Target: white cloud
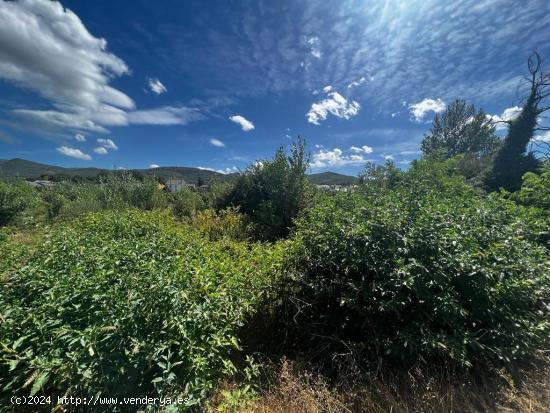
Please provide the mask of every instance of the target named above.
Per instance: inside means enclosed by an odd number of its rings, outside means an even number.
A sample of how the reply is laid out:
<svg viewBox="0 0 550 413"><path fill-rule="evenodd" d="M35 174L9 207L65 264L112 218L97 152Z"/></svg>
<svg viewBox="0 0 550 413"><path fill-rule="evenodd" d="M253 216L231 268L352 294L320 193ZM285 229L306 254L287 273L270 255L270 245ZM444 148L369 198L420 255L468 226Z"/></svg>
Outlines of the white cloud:
<svg viewBox="0 0 550 413"><path fill-rule="evenodd" d="M357 115L361 105L355 101L347 102L349 101L337 92L328 92L328 97L316 103L312 104L310 109L306 115L309 123L319 125L321 121L325 121L329 113L339 118L349 119L352 117Z"/></svg>
<svg viewBox="0 0 550 413"><path fill-rule="evenodd" d="M317 152L312 154L312 161L310 165L313 169L330 168L337 168L352 165L360 165L368 161L361 155L351 154L353 155L345 155L342 149L336 148L329 150L322 147L319 147Z"/></svg>
<svg viewBox="0 0 550 413"><path fill-rule="evenodd" d="M228 174L240 172L238 168L234 166L232 167L228 167L224 169L216 169L208 167L204 167L198 166L197 169L211 171L216 172L222 174Z"/></svg>
<svg viewBox="0 0 550 413"><path fill-rule="evenodd" d="M156 78L149 78L148 81L148 85L151 91L158 95L162 94L167 92L167 91L166 87L162 84L160 80Z"/></svg>
<svg viewBox="0 0 550 413"><path fill-rule="evenodd" d="M394 156L390 154L386 155L384 155L384 159L387 160L394 160Z"/></svg>
<svg viewBox="0 0 550 413"><path fill-rule="evenodd" d="M78 149L72 148L65 146L61 146L55 149L63 155L71 157L82 160L92 160L91 156L85 153Z"/></svg>
<svg viewBox="0 0 550 413"><path fill-rule="evenodd" d="M107 149L116 150L118 150L118 146L115 144L113 140L109 139L98 138L97 141L101 146Z"/></svg>
<svg viewBox="0 0 550 413"><path fill-rule="evenodd" d="M533 137L532 141L541 142L546 142L550 143L550 131L544 131L542 134L536 135Z"/></svg>
<svg viewBox="0 0 550 413"><path fill-rule="evenodd" d="M234 115L229 117L231 121L240 125L243 131L249 131L255 129L254 124L242 116L240 115Z"/></svg>
<svg viewBox="0 0 550 413"><path fill-rule="evenodd" d="M348 89L359 86L366 82L366 78L365 77L361 77L361 78L355 81L354 81L347 85L347 87Z"/></svg>
<svg viewBox="0 0 550 413"><path fill-rule="evenodd" d="M98 154L103 155L104 155L108 154L108 150L105 148L101 146L94 148L93 151Z"/></svg>
<svg viewBox="0 0 550 413"><path fill-rule="evenodd" d="M129 123L136 124L161 125L184 125L193 121L202 119L205 117L197 110L199 109L184 107L177 107L168 106L154 109L133 111L128 113L128 117Z"/></svg>
<svg viewBox="0 0 550 413"><path fill-rule="evenodd" d="M309 46L311 55L316 58L319 59L321 58L320 41L319 37L315 36L310 36L312 37L305 37L305 41Z"/></svg>
<svg viewBox="0 0 550 413"><path fill-rule="evenodd" d="M209 140L210 144L217 147L225 147L225 143L220 140L215 138L213 138Z"/></svg>
<svg viewBox="0 0 550 413"><path fill-rule="evenodd" d="M351 145L350 150L355 153L362 153L369 154L373 152L373 148L369 146L365 145L360 147L352 146Z"/></svg>
<svg viewBox="0 0 550 413"><path fill-rule="evenodd" d="M79 142L86 142L86 140L85 136L79 133L78 132L75 136L75 140Z"/></svg>
<svg viewBox="0 0 550 413"><path fill-rule="evenodd" d="M506 129L507 125L506 121L507 122L516 119L522 111L522 107L514 106L515 107L506 108L501 115L487 115L487 118L491 120L494 124L497 130L501 130Z"/></svg>
<svg viewBox="0 0 550 413"><path fill-rule="evenodd" d="M327 93L331 91L332 90L332 86L330 85L325 86L323 89L322 89L324 93Z"/></svg>
<svg viewBox="0 0 550 413"><path fill-rule="evenodd" d="M35 121L56 126L100 132L104 131L100 122L93 120L93 114L102 108L114 108L132 109L135 105L130 97L109 85L113 78L130 72L124 61L107 51L107 43L105 39L97 38L90 34L77 15L69 10L65 10L60 2L28 0L22 0L15 2L0 2L0 77L36 92L50 101L57 110L43 110L21 109L14 111L19 115L26 116Z"/></svg>
<svg viewBox="0 0 550 413"><path fill-rule="evenodd" d="M410 110L416 121L422 121L426 115L430 112L439 113L445 110L446 104L439 98L435 100L430 98L426 98L421 101L417 103L409 105Z"/></svg>
<svg viewBox="0 0 550 413"><path fill-rule="evenodd" d="M155 169L160 167L160 165L156 164L150 164L149 167L151 169Z"/></svg>

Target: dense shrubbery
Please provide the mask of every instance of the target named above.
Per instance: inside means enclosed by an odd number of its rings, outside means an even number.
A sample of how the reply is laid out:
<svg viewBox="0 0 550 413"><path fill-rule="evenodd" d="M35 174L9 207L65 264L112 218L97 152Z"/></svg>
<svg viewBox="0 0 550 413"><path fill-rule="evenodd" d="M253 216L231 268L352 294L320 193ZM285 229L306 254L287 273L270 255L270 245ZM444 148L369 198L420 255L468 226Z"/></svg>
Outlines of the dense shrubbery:
<svg viewBox="0 0 550 413"><path fill-rule="evenodd" d="M406 362L415 361L418 357L445 356L466 365L480 359L507 362L531 353L546 342L550 329L549 316L550 276L547 250L530 240L541 224L526 210L498 196L486 197L462 182L461 178L449 176L447 165L421 161L393 182L393 187L378 191L365 190L323 199L298 222L295 238L297 253L291 302L301 304L295 319L299 321L299 328L310 332L318 345L321 337L331 337L323 344L343 342L369 357L383 357Z"/></svg>
<svg viewBox="0 0 550 413"><path fill-rule="evenodd" d="M25 211L35 204L35 200L34 191L29 186L22 182L4 182L0 181L0 226L3 226L11 224L16 224L18 220L24 220Z"/></svg>
<svg viewBox="0 0 550 413"><path fill-rule="evenodd" d="M41 392L56 395L181 395L198 404L219 378L236 373L232 355L239 350L238 330L270 289L280 261L277 248L250 245L226 240L213 244L188 226L183 227L163 212L118 211L93 214L70 224L57 225L47 232L46 240L33 253L3 276L0 297L0 384L5 394L33 394Z"/></svg>
<svg viewBox="0 0 550 413"><path fill-rule="evenodd" d="M241 212L249 216L255 227L255 234L259 239L274 240L284 237L288 234L293 225L293 221L308 204L311 192L306 174L308 166L308 160L303 141L299 141L293 145L290 156L286 155L281 147L272 159L258 162L248 168L238 179L226 198L225 206L238 207Z"/></svg>

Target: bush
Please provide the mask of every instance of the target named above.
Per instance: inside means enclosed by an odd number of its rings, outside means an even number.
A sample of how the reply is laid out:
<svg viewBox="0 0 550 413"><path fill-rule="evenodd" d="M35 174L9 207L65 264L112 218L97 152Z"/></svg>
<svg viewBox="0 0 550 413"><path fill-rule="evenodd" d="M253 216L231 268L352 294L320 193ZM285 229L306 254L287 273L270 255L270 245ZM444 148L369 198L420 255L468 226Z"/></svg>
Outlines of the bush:
<svg viewBox="0 0 550 413"><path fill-rule="evenodd" d="M45 241L2 281L0 292L0 378L3 397L15 394L134 396L174 396L189 397L190 403L200 403L219 378L236 373L233 357L240 349L237 333L269 289L281 255L276 249L231 242L211 243L190 227L181 227L170 216L159 212L119 211L89 215L76 222L53 226L46 235Z"/></svg>
<svg viewBox="0 0 550 413"><path fill-rule="evenodd" d="M15 223L18 218L23 218L24 212L32 206L36 204L35 190L25 183L23 182L6 182L0 181L0 226L4 226Z"/></svg>
<svg viewBox="0 0 550 413"><path fill-rule="evenodd" d="M172 208L174 215L181 219L188 218L193 218L198 210L202 209L203 201L200 195L195 191L188 188L182 188L182 189L171 195Z"/></svg>
<svg viewBox="0 0 550 413"><path fill-rule="evenodd" d="M303 303L298 314L299 328L314 335L318 346L342 341L365 356L384 357L403 363L423 358L443 356L469 366L475 359L505 363L529 354L544 345L550 331L549 315L550 275L547 250L530 240L530 216L512 203L496 196L487 198L463 183L461 178L449 176L446 166L421 161L415 163L394 188L372 193L343 194L323 200L298 221L294 240L296 249L292 303ZM319 336L332 338L321 345Z"/></svg>
<svg viewBox="0 0 550 413"><path fill-rule="evenodd" d="M290 156L286 156L282 147L277 151L273 159L258 162L247 169L243 175L239 176L227 198L226 206L238 207L241 212L247 214L255 225L257 238L268 240L274 240L287 236L293 225L293 221L308 204L310 197L310 187L306 173L309 163L304 142L300 140L293 145Z"/></svg>

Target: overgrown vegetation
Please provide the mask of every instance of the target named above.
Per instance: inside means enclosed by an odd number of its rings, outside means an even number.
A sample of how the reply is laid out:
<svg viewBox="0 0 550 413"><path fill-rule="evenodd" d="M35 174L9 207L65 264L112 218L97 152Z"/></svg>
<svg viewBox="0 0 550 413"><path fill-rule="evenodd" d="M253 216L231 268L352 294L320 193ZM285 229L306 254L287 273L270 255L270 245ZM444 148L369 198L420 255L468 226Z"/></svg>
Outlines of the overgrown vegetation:
<svg viewBox="0 0 550 413"><path fill-rule="evenodd" d="M522 117L512 120L505 140L496 137L494 126L483 113L459 99L437 118L423 143L424 157L403 171L389 161L384 165L367 164L356 184L337 193L317 191L307 178L308 157L304 142L298 139L288 155L281 147L272 158L253 164L233 182L211 182L208 188L187 188L168 194L157 180L125 173L104 175L97 183L66 181L40 190L20 181L0 182L0 399L5 406L10 395L179 396L188 400L179 410L258 411L363 411L544 410L550 406L544 383L548 375L547 351L550 333L550 165L538 160L526 171L511 158L510 170L505 174L495 172L511 145L516 156L529 157L523 125L544 107L537 97L548 78L533 75L536 101L527 100ZM519 395L513 400L504 399L506 393Z"/></svg>

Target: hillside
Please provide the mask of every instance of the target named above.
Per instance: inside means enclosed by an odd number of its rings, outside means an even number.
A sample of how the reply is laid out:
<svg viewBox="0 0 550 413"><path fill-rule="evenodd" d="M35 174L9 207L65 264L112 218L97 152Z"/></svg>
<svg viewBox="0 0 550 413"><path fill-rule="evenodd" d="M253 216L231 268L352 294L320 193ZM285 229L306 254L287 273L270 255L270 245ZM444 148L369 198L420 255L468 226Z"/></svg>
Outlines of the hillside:
<svg viewBox="0 0 550 413"><path fill-rule="evenodd" d="M358 178L354 176L345 175L333 172L324 172L322 173L310 174L309 176L312 183L319 185L351 185L356 183Z"/></svg>
<svg viewBox="0 0 550 413"><path fill-rule="evenodd" d="M77 177L85 179L95 179L101 174L117 172L112 170L96 168L67 168L59 166L44 164L23 159L17 158L9 160L0 160L0 179L5 178L13 178L17 177L29 180L33 180L47 177L53 180L59 180L65 178L72 178ZM190 167L169 166L152 169L133 169L129 171L157 177L162 179L175 178L181 178L185 180L189 183L198 184L200 179L203 183L208 183L214 179L221 180L230 180L237 175L233 174L226 175L213 171ZM317 185L349 185L353 184L357 181L356 177L341 174L333 172L324 172L309 175L311 182Z"/></svg>

